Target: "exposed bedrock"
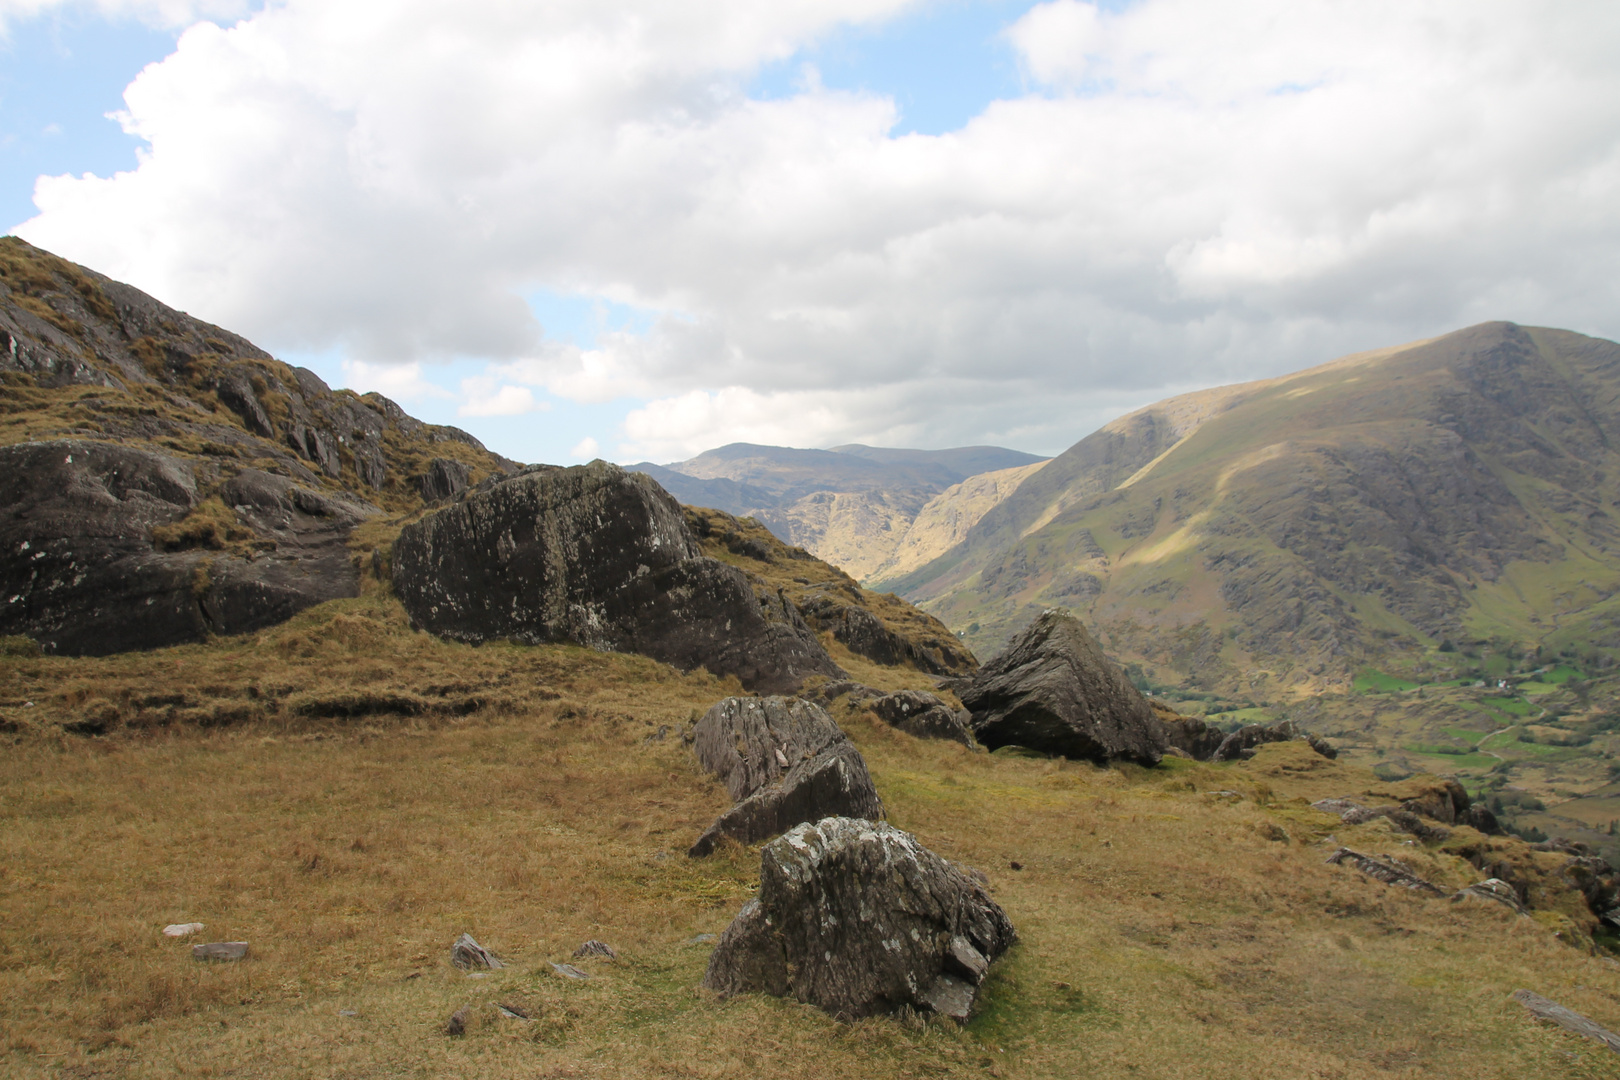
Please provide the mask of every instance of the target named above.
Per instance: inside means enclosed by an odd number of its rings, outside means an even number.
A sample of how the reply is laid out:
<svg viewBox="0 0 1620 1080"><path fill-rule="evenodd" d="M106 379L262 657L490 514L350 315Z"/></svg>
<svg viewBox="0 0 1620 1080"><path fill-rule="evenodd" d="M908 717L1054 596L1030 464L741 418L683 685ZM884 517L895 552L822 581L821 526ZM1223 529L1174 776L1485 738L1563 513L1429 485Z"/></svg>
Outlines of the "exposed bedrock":
<svg viewBox="0 0 1620 1080"><path fill-rule="evenodd" d="M713 673L734 675L749 689L770 692L793 691L810 675L843 676L789 599L753 582L741 570L701 555L676 502L649 477L600 461L572 468L533 467L513 477L489 480L449 506L404 529L393 547L392 582L415 626L468 643L507 638L531 643L569 641L599 649L641 653L688 671L702 666Z"/></svg>
<svg viewBox="0 0 1620 1080"><path fill-rule="evenodd" d="M21 634L34 638L48 652L89 656L164 646L264 628L323 600L358 595L359 575L345 544L352 527L376 510L365 503L314 493L283 478L248 470L223 485L215 517L192 517L202 502L193 464L148 450L85 440L61 440L0 447L0 635Z"/></svg>

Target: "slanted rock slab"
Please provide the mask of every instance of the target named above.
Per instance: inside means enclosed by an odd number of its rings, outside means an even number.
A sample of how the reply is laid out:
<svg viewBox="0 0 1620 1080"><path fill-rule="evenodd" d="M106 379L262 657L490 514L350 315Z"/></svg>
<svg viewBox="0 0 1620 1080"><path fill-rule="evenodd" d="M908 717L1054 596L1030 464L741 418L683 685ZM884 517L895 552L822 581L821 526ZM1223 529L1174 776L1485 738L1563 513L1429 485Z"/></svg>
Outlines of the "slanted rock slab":
<svg viewBox="0 0 1620 1080"><path fill-rule="evenodd" d="M488 950L479 944L470 934L464 933L453 945L451 951L451 961L455 967L465 970L476 968L499 969L504 967L503 963Z"/></svg>
<svg viewBox="0 0 1620 1080"><path fill-rule="evenodd" d="M701 835L688 853L696 858L709 854L722 837L729 836L744 844L761 840L806 822L837 815L874 819L883 817L883 808L861 754L823 708L803 699L780 697L758 698L732 697L713 705L695 727L693 747L701 766L721 779L736 804Z"/></svg>
<svg viewBox="0 0 1620 1080"><path fill-rule="evenodd" d="M209 960L232 961L242 960L247 956L249 949L248 942L216 942L196 944L192 948L192 955L194 960L204 961Z"/></svg>
<svg viewBox="0 0 1620 1080"><path fill-rule="evenodd" d="M1162 727L1145 698L1104 654L1085 627L1074 617L1050 609L1014 640L1007 650L986 664L959 697L972 715L972 731L978 742L989 750L1012 744L1066 757L1101 762L1123 759L1156 766L1168 745Z"/></svg>
<svg viewBox="0 0 1620 1080"><path fill-rule="evenodd" d="M836 1016L849 1019L895 1011L905 1006L965 1020L989 966L1018 939L1009 919L970 872L921 846L913 836L884 823L836 817L798 826L763 848L760 893L746 904L722 936L710 960L703 985L725 995L757 991L813 1004Z"/></svg>

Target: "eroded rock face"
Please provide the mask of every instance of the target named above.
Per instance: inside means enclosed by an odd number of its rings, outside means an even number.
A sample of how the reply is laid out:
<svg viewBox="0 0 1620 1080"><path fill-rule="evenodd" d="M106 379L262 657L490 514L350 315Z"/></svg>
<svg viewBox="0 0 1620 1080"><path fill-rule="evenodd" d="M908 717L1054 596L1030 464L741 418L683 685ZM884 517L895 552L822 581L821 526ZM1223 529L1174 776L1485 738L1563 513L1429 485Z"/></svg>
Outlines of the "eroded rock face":
<svg viewBox="0 0 1620 1080"><path fill-rule="evenodd" d="M883 817L883 809L861 755L822 707L798 698L757 698L733 697L714 705L699 722L694 732L694 750L701 765L721 779L736 804L705 831L688 853L694 857L708 856L723 836L751 844L802 823L838 815L874 820Z"/></svg>
<svg viewBox="0 0 1620 1080"><path fill-rule="evenodd" d="M365 504L309 491L284 478L247 470L220 488L232 526L255 538L252 559L198 545L167 551L154 542L153 531L183 521L199 504L199 483L193 465L165 454L107 443L65 440L0 447L0 635L21 634L34 638L48 653L98 655L197 641L211 634L237 634L273 625L316 603L359 593L359 575L344 542L356 523L376 509Z"/></svg>
<svg viewBox="0 0 1620 1080"><path fill-rule="evenodd" d="M836 817L799 825L762 851L760 893L747 903L722 936L710 960L703 985L724 994L762 992L813 1004L843 1019L892 1012L904 1006L965 1020L989 965L1017 940L1007 916L969 872L921 846L910 834L883 823Z"/></svg>
<svg viewBox="0 0 1620 1080"><path fill-rule="evenodd" d="M967 724L970 713L952 708L937 695L919 691L904 690L869 699L865 704L887 723L916 737L946 739L970 746L974 743Z"/></svg>
<svg viewBox="0 0 1620 1080"><path fill-rule="evenodd" d="M1122 758L1153 766L1159 762L1167 744L1162 728L1145 699L1116 666L1109 662L1084 626L1072 616L1047 610L1001 654L986 664L959 697L972 714L972 730L979 743L992 750L1004 745L1017 745L1048 753L1101 762Z"/></svg>
<svg viewBox="0 0 1620 1080"><path fill-rule="evenodd" d="M569 641L600 649L639 652L687 671L701 666L717 674L733 674L749 689L777 692L795 690L809 675L843 676L789 601L775 593L760 594L742 571L701 555L676 502L649 477L601 461L573 468L533 467L513 477L487 481L457 503L405 528L393 546L392 582L414 624L446 637L473 643L502 638L535 643Z"/></svg>
<svg viewBox="0 0 1620 1080"><path fill-rule="evenodd" d="M1319 736L1306 731L1293 721L1284 719L1267 725L1247 725L1225 735L1207 760L1220 761L1252 758L1259 746L1269 743L1289 741L1297 739L1306 740L1316 752L1330 759L1337 758L1337 750Z"/></svg>

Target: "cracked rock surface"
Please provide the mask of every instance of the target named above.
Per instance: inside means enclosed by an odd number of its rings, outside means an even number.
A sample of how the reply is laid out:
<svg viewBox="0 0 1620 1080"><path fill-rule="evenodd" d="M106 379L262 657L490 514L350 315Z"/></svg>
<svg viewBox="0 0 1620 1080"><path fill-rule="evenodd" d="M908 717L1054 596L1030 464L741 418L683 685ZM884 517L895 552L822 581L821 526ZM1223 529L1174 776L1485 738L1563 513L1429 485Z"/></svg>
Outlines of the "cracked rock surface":
<svg viewBox="0 0 1620 1080"><path fill-rule="evenodd" d="M883 808L861 754L823 708L803 699L732 697L713 705L694 729L694 750L701 766L721 779L735 803L695 843L688 854L698 858L710 854L722 837L730 836L743 844L761 840L803 823L839 815L874 820L883 817Z"/></svg>
<svg viewBox="0 0 1620 1080"><path fill-rule="evenodd" d="M760 893L746 904L722 936L710 960L703 985L722 994L758 992L798 999L847 1020L908 1007L965 1021L989 966L1018 939L1005 913L968 871L921 846L913 836L885 823L836 817L799 825L763 849Z"/></svg>

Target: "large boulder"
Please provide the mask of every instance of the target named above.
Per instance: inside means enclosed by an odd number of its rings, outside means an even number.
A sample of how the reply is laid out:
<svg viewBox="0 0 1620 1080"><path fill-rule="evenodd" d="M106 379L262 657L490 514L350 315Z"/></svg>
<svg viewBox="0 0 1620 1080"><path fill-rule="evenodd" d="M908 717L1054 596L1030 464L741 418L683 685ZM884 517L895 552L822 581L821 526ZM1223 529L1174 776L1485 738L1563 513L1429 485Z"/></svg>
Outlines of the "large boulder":
<svg viewBox="0 0 1620 1080"><path fill-rule="evenodd" d="M315 603L359 593L359 574L345 543L354 526L377 509L361 502L315 493L286 479L248 469L224 484L210 514L202 512L203 499L196 466L179 458L138 448L82 439L16 444L0 451L0 635L28 635L50 653L97 655L198 641L212 634L237 634L270 626Z"/></svg>
<svg viewBox="0 0 1620 1080"><path fill-rule="evenodd" d="M896 1011L905 1006L965 1020L989 965L1017 940L1013 926L982 884L961 867L922 847L913 836L884 823L836 817L799 825L762 850L759 894L747 903L721 937L708 966L703 985L725 995L756 991L796 999L848 1019Z"/></svg>
<svg viewBox="0 0 1620 1080"><path fill-rule="evenodd" d="M1156 766L1167 748L1164 732L1148 703L1119 668L1109 661L1084 626L1070 615L1048 610L1010 644L1009 649L986 664L959 697L972 715L972 730L979 743L992 750L1010 744L1071 758L1105 762L1120 758Z"/></svg>
<svg viewBox="0 0 1620 1080"><path fill-rule="evenodd" d="M711 707L694 729L694 750L701 765L720 779L736 804L713 823L688 852L696 858L710 854L723 836L748 844L783 832L801 823L839 815L869 819L882 818L883 808L860 753L822 707L801 699L732 697Z"/></svg>
<svg viewBox="0 0 1620 1080"><path fill-rule="evenodd" d="M532 467L515 476L488 480L456 503L404 528L393 547L392 582L414 625L467 643L506 638L531 643L569 641L599 649L642 653L687 671L702 666L714 673L735 675L748 689L770 692L795 691L809 675L843 676L791 603L779 593L754 586L742 571L702 555L677 503L649 477L600 461L573 468Z"/></svg>
<svg viewBox="0 0 1620 1080"><path fill-rule="evenodd" d="M945 739L972 746L973 740L967 725L969 715L963 710L955 710L944 700L936 695L922 691L902 690L868 699L865 703L879 718L891 725L916 737Z"/></svg>

